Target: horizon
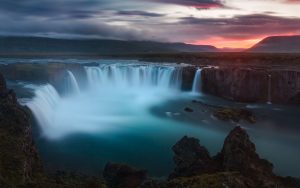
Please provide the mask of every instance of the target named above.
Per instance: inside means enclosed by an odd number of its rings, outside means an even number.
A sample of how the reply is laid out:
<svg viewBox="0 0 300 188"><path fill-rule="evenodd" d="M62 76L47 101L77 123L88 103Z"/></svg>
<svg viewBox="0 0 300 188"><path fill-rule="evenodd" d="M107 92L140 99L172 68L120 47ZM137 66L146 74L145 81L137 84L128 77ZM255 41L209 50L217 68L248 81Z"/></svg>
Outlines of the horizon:
<svg viewBox="0 0 300 188"><path fill-rule="evenodd" d="M178 42L197 45L210 45L220 49L247 49L253 46L260 41L269 36L289 36L300 35L300 16L297 10L300 10L300 0L268 0L264 1L254 0L251 1L233 0L143 0L139 1L135 0L129 0L120 2L104 0L95 1L69 0L65 1L51 0L30 0L25 2L4 0L0 4L0 21L7 24L0 26L0 36L30 36L54 38L90 38L134 41Z"/></svg>

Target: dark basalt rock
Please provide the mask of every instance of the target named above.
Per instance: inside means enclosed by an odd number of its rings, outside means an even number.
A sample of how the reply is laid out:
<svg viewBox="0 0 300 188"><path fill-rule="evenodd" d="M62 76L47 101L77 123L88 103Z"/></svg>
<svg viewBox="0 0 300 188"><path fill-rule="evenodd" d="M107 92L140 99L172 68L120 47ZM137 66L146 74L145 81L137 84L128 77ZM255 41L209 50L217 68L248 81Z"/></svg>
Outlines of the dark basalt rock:
<svg viewBox="0 0 300 188"><path fill-rule="evenodd" d="M300 104L300 71L294 71L283 70L279 71L272 71L271 74L271 102L274 103L283 103L296 104Z"/></svg>
<svg viewBox="0 0 300 188"><path fill-rule="evenodd" d="M247 177L251 177L255 179L259 184L263 185L263 187L269 187L276 186L278 183L277 177L272 172L273 168L272 164L266 160L260 158L256 152L255 146L250 140L248 135L244 129L237 127L233 130L232 130L226 138L221 153L216 157L222 164L222 171L237 171Z"/></svg>
<svg viewBox="0 0 300 188"><path fill-rule="evenodd" d="M192 108L188 107L187 107L183 110L186 112L194 112L194 110Z"/></svg>
<svg viewBox="0 0 300 188"><path fill-rule="evenodd" d="M202 80L203 92L231 100L242 102L270 102L280 104L293 104L297 105L300 104L300 70L273 70L271 69L267 71L265 70L250 68L243 68L231 66L232 67L208 68L204 68L202 71Z"/></svg>
<svg viewBox="0 0 300 188"><path fill-rule="evenodd" d="M193 66L187 66L182 68L182 88L180 88L184 91L190 91L192 88L193 83L195 75L197 68Z"/></svg>
<svg viewBox="0 0 300 188"><path fill-rule="evenodd" d="M16 95L13 91L6 88L6 84L4 79L0 73L0 152L0 177L1 181L7 185L7 187L19 185L23 184L37 177L41 171L42 167L34 144L32 139L30 121L30 116L28 112L22 107L17 103Z"/></svg>
<svg viewBox="0 0 300 188"><path fill-rule="evenodd" d="M134 168L127 165L122 164L108 163L107 163L105 167L103 172L103 176L105 179L109 188L136 188L140 186L146 179L147 178L146 171L142 170L138 170Z"/></svg>
<svg viewBox="0 0 300 188"><path fill-rule="evenodd" d="M256 118L251 111L250 111L246 109L242 109L226 108L219 108L221 109L216 109L213 114L215 117L223 121L227 121L231 120L235 122L240 122L241 120L245 120L249 122L250 123L256 123Z"/></svg>
<svg viewBox="0 0 300 188"><path fill-rule="evenodd" d="M299 180L291 178L284 178L276 176L273 172L273 165L266 160L260 158L256 152L255 145L251 142L247 133L241 127L237 127L229 133L225 140L222 151L214 157L210 157L209 153L204 147L199 144L199 140L193 138L183 137L178 143L174 145L173 150L175 154L174 161L176 165L174 172L170 176L170 182L173 187L190 187L204 185L204 183L210 182L212 177L214 177L216 186L206 186L209 187L219 187L220 183L222 182L228 185L228 183L221 174L224 173L232 177L230 183L235 182L235 183L228 187L244 187L253 188L262 187L266 188L279 187L291 187L298 188L300 185ZM204 178L207 174L211 174L210 178ZM198 181L198 185L194 183Z"/></svg>
<svg viewBox="0 0 300 188"><path fill-rule="evenodd" d="M265 71L248 69L249 68L239 68L233 67L235 68L205 68L202 70L203 92L204 92L231 100L243 102L266 102L268 99L268 75Z"/></svg>
<svg viewBox="0 0 300 188"><path fill-rule="evenodd" d="M212 172L216 170L214 167L212 158L210 156L208 151L205 147L201 146L198 139L192 138L185 136L178 142L172 147L172 149L175 153L174 160L176 167L174 171L170 176L170 178L181 177L188 177L200 174Z"/></svg>

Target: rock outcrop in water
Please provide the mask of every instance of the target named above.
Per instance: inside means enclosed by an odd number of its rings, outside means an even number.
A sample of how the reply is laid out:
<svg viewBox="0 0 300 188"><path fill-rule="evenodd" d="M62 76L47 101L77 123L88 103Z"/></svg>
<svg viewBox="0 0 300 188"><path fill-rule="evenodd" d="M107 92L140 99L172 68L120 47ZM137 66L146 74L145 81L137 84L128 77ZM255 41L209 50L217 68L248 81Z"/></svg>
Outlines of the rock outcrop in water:
<svg viewBox="0 0 300 188"><path fill-rule="evenodd" d="M196 188L200 187L207 188L219 188L223 187L238 188L296 188L300 187L300 181L290 177L285 178L277 176L273 172L273 165L266 160L260 158L256 152L255 146L250 140L246 131L239 127L235 127L226 138L221 152L215 156L211 156L205 147L201 146L198 139L192 138L185 136L173 146L175 167L168 180L156 180L149 178L139 185L135 184L145 179L144 171L140 171L127 166L115 164L109 164L106 168L104 175L108 181L109 188L123 187L134 188Z"/></svg>
<svg viewBox="0 0 300 188"><path fill-rule="evenodd" d="M242 102L268 102L284 104L299 104L300 98L300 71L276 70L267 71L265 70L259 70L247 68L223 68L207 68L203 69L202 74L203 88L203 92L221 97L232 100Z"/></svg>
<svg viewBox="0 0 300 188"><path fill-rule="evenodd" d="M186 136L179 141L172 148L175 154L174 159L174 161L176 165L176 167L174 171L170 176L170 178L183 177L181 176L187 177L194 176L199 174L210 173L216 171L216 167L213 163L213 161L207 149L199 144L199 140L194 138L190 138Z"/></svg>

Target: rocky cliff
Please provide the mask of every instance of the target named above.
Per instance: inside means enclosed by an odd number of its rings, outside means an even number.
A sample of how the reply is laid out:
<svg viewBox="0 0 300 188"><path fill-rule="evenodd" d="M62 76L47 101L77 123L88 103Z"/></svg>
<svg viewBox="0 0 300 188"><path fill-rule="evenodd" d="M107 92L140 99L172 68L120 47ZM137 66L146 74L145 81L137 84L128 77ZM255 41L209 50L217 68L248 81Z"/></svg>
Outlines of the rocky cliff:
<svg viewBox="0 0 300 188"><path fill-rule="evenodd" d="M18 80L27 81L35 83L44 83L42 84L48 83L52 84L60 93L64 93L65 88L63 84L61 84L62 80L67 76L67 70L70 70L77 77L79 77L83 79L78 79L79 85L83 87L86 85L86 73L82 65L77 63L71 64L73 63L49 63L45 64L31 63L15 63L17 64L0 65L0 70L7 80Z"/></svg>
<svg viewBox="0 0 300 188"><path fill-rule="evenodd" d="M225 67L219 68L207 68L203 69L202 74L203 88L203 92L221 97L232 100L242 102L268 102L284 104L299 104L300 98L300 71L294 70L265 70L246 68L239 68L235 67L231 68Z"/></svg>
<svg viewBox="0 0 300 188"><path fill-rule="evenodd" d="M18 104L15 94L12 90L8 90L4 79L0 73L0 143L0 185L12 186L15 185L21 185L34 179L38 177L41 170L41 164L35 147L32 139L30 121L30 117L29 112Z"/></svg>

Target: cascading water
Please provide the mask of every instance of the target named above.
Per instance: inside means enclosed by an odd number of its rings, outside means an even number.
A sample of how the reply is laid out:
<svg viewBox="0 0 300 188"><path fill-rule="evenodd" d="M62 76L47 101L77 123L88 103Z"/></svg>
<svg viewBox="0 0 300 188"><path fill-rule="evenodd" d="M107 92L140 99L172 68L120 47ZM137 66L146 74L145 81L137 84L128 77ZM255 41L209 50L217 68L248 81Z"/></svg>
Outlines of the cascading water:
<svg viewBox="0 0 300 188"><path fill-rule="evenodd" d="M201 75L202 69L197 69L197 71L196 71L194 79L192 88L192 92L196 94L200 94L201 92Z"/></svg>
<svg viewBox="0 0 300 188"><path fill-rule="evenodd" d="M67 70L67 76L66 83L67 81L65 88L66 86L67 91L71 93L79 93L80 91L79 86L75 77L71 71Z"/></svg>
<svg viewBox="0 0 300 188"><path fill-rule="evenodd" d="M181 85L181 68L163 66L147 65L102 65L98 67L85 67L87 73L89 84L92 87L108 87L113 86L111 87L128 88L145 88L154 87L164 89L168 89L172 88L178 90L180 89Z"/></svg>
<svg viewBox="0 0 300 188"><path fill-rule="evenodd" d="M55 88L52 85L48 84L40 87L35 91L35 95L34 99L26 104L31 110L35 116L36 119L39 125L44 129L45 129L52 128L48 126L52 124L50 123L53 123L53 119L55 118L55 110L58 104L60 103L61 99Z"/></svg>
<svg viewBox="0 0 300 188"><path fill-rule="evenodd" d="M104 64L96 67L85 67L87 77L88 87L84 90L80 90L77 80L71 71L67 71L66 81L68 89L69 95L60 97L55 88L50 85L43 86L37 89L35 97L27 105L33 112L45 135L50 138L59 138L71 133L82 132L93 132L109 130L121 126L127 122L135 122L143 118L150 116L149 110L153 105L158 104L166 100L179 95L181 87L181 76L182 68L179 66L165 66L153 64Z"/></svg>

